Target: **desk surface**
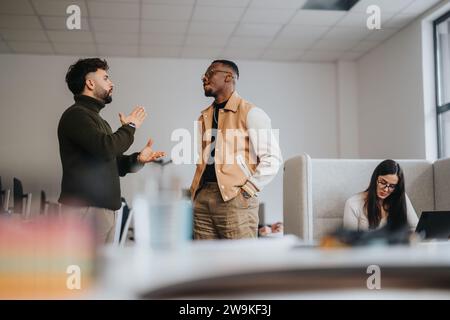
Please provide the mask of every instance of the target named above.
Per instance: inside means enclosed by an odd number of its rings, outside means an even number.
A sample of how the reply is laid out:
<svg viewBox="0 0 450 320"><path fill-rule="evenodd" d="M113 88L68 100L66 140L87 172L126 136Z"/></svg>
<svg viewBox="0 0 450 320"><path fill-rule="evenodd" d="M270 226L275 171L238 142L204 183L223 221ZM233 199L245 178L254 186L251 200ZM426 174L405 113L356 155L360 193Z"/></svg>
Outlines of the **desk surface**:
<svg viewBox="0 0 450 320"><path fill-rule="evenodd" d="M160 252L142 248L121 248L113 247L105 248L100 283L94 297L107 298L235 298L262 297L267 299L293 297L332 297L334 292L352 295L359 291L374 296L367 288L367 279L373 274L366 269L374 264L380 268L382 290L378 290L377 297L386 298L398 291L407 298L413 294L412 289L419 289L424 298L434 297L429 293L434 291L435 297L450 299L450 243L423 243L408 247L404 246L382 247L366 247L346 249L321 249L303 245L295 237L284 237L277 239L268 239L229 241L196 241L176 250ZM384 296L380 296L380 292L385 292Z"/></svg>

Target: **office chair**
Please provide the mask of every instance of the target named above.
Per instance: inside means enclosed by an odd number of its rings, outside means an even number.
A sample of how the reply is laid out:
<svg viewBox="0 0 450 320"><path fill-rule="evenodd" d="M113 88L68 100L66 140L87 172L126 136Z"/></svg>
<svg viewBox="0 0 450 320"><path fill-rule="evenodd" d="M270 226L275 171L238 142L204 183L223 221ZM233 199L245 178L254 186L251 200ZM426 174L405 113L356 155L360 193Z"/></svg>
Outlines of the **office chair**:
<svg viewBox="0 0 450 320"><path fill-rule="evenodd" d="M61 212L61 204L59 203L51 202L47 200L45 191L41 190L40 212L40 215L51 216L60 216Z"/></svg>
<svg viewBox="0 0 450 320"><path fill-rule="evenodd" d="M13 193L14 203L13 212L17 214L18 213L23 215L26 219L30 217L31 209L31 203L32 195L31 193L25 194L23 193L23 189L22 182L18 179L14 177L13 182Z"/></svg>
<svg viewBox="0 0 450 320"><path fill-rule="evenodd" d="M132 211L125 200L122 196L122 205L120 209L116 213L117 216L113 244L116 245L124 246L126 241L129 228L132 216Z"/></svg>
<svg viewBox="0 0 450 320"><path fill-rule="evenodd" d="M9 206L10 190L8 189L3 190L1 178L0 176L0 212L3 213L7 213L9 210Z"/></svg>

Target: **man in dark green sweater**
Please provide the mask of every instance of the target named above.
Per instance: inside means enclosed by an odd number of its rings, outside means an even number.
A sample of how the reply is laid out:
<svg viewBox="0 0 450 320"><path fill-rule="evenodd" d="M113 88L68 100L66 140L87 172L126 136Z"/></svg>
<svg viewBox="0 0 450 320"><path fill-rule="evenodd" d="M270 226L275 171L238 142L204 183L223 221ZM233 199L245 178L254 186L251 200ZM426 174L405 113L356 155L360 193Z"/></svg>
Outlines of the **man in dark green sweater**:
<svg viewBox="0 0 450 320"><path fill-rule="evenodd" d="M136 172L145 164L164 156L164 152L153 152L151 139L140 153L135 153L128 155L122 155L133 143L135 131L140 127L146 117L146 113L143 107L138 106L128 116L118 113L122 125L115 133L99 113L112 99L113 84L107 74L108 66L106 61L97 58L81 59L71 66L66 75L66 81L70 90L74 95L75 103L64 112L59 122L58 131L60 154L63 170L61 193L59 200L63 205L63 212L71 213L83 219L95 219L99 241L106 243L112 242L114 237L115 221L115 211L121 207L121 196L119 176L123 176L130 172Z"/></svg>

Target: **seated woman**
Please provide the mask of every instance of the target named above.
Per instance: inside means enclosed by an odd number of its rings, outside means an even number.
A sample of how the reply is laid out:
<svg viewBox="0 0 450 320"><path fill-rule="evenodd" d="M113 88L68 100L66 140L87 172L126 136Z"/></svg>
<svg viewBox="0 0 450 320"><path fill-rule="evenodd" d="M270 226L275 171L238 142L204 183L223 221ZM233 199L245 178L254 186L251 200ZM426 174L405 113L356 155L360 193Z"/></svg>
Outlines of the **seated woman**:
<svg viewBox="0 0 450 320"><path fill-rule="evenodd" d="M354 230L362 230L377 229L387 224L394 228L398 228L408 224L411 229L416 227L418 220L417 215L408 197L405 192L405 187L403 171L398 163L393 160L383 160L375 169L372 175L369 187L364 191L353 196L346 201L344 213L344 228Z"/></svg>

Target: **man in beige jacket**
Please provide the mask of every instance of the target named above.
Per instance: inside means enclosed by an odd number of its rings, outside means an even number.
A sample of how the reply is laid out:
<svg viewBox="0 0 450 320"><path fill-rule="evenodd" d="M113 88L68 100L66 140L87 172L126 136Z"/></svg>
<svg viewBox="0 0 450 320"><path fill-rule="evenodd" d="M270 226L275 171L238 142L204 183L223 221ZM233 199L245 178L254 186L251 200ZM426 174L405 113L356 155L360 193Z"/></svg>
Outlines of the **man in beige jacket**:
<svg viewBox="0 0 450 320"><path fill-rule="evenodd" d="M199 157L196 170L191 187L191 191L194 207L194 239L229 239L252 238L257 237L259 203L258 194L276 175L282 163L281 153L276 139L271 127L271 122L266 113L252 104L240 97L235 90L236 81L239 77L239 71L237 66L234 62L227 60L215 60L210 65L202 78L205 96L214 98L213 104L203 110L198 120L199 132Z"/></svg>

